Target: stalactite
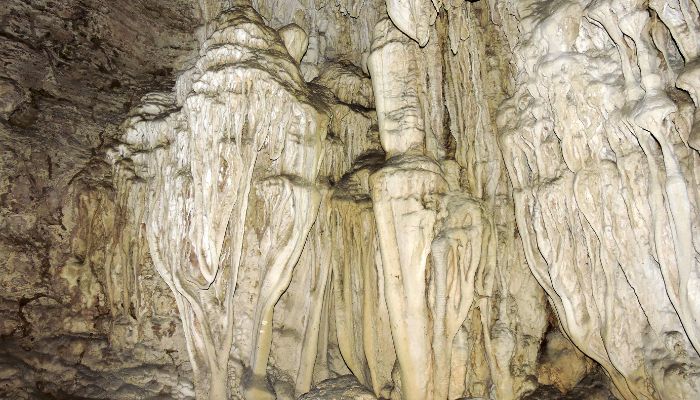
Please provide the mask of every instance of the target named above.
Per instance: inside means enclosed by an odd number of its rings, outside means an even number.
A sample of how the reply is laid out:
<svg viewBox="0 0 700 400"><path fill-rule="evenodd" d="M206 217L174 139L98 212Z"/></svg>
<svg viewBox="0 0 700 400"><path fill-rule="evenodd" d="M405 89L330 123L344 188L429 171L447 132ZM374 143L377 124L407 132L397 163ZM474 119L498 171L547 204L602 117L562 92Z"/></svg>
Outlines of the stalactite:
<svg viewBox="0 0 700 400"><path fill-rule="evenodd" d="M241 257L250 192L256 190L265 203L262 246L266 252L259 260L263 278L255 314L256 332L250 360L251 376L248 391L266 390L264 383L271 338L272 308L286 288L318 209L319 195L312 182L319 168L320 144L325 132L325 116L308 101L298 100L305 89L295 65L283 56L285 48L276 40L277 34L264 26L251 8L230 9L216 20L217 30L203 43L203 55L191 75L193 83L179 81L193 90L180 99L182 107L176 111L174 101L166 96L150 96L129 121L125 137L127 145L119 149L121 159L133 163L138 177L145 181L148 193L145 221L151 256L158 271L174 292L183 322L191 360L202 396L220 400L229 396L227 366L233 339L233 298ZM276 116L257 116L256 109L278 103L285 111ZM245 63L252 54L267 55L258 68ZM282 175L253 179L256 167L264 174L276 173ZM280 69L287 69L288 75L278 75Z"/></svg>
<svg viewBox="0 0 700 400"><path fill-rule="evenodd" d="M547 14L537 14L546 4L533 3L527 32L517 42L523 58L518 84L531 90L518 90L513 99L504 102L499 120L506 163L516 191L516 213L530 267L549 295L565 333L582 351L604 366L622 398L658 398L693 397L698 389L684 383L665 360L678 358L680 354L668 347L669 339L683 354L683 370L691 376L697 374L697 354L693 348L696 325L692 320L692 301L682 293L694 271L691 227L697 223L689 210L695 207L687 183L693 180L693 150L687 147L689 110L678 95L668 95L671 75L660 73L664 59L657 54L672 54L676 49L657 49L670 42L655 42L653 22L644 4L635 1L621 2L596 1L580 5L550 7ZM668 21L668 14L685 6L655 3L651 6ZM679 24L677 18L667 27L672 33ZM560 31L564 20L568 30Z"/></svg>

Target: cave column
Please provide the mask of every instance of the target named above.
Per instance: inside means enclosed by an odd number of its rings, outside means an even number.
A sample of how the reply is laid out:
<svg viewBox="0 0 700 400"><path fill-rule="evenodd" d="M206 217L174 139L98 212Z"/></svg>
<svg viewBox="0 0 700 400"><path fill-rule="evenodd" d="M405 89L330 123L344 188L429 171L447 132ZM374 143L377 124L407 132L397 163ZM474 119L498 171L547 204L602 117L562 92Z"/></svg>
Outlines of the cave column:
<svg viewBox="0 0 700 400"><path fill-rule="evenodd" d="M436 229L438 203L447 186L438 163L425 156L425 128L419 94L421 90L417 62L418 45L394 26L389 19L385 19L376 25L369 63L377 108L381 143L387 155L386 165L371 177L371 191L383 268L385 290L391 328L399 365L402 399L413 400L433 398L433 368L432 339L429 306L427 299L427 284L430 272L429 256Z"/></svg>

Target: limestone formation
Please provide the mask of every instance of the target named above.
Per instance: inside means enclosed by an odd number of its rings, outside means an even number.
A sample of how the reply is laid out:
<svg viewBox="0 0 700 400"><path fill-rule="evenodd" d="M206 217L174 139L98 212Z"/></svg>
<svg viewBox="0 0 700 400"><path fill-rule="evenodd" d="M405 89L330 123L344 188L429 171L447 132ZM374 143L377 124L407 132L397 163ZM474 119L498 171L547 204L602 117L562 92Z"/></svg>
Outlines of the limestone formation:
<svg viewBox="0 0 700 400"><path fill-rule="evenodd" d="M642 2L596 1L584 4L533 3L517 11L520 16L513 24L521 27L513 44L521 53L515 95L502 105L499 123L505 158L515 190L516 214L530 268L548 294L565 334L585 353L605 368L621 398L692 398L698 396L697 320L693 317L698 301L687 294L697 290L697 253L692 232L698 221L695 175L698 152L689 144L694 108L686 94L676 90L674 68L662 55L669 54L682 64L679 51L692 29L679 35L677 41L657 39L674 32L679 24L696 24L697 6L684 2L655 3L652 11ZM671 26L665 25L654 10L679 11ZM516 3L503 3L500 16L507 15ZM664 32L652 40L652 31ZM684 61L694 63L691 54Z"/></svg>
<svg viewBox="0 0 700 400"><path fill-rule="evenodd" d="M0 398L172 399L253 400L281 399L501 400L532 399L700 399L700 3L696 0L208 0L124 1L117 5L100 0L54 2L11 0L0 8L0 312Z"/></svg>
<svg viewBox="0 0 700 400"><path fill-rule="evenodd" d="M288 52L297 63L300 63L302 58L306 52L308 47L308 36L297 24L290 24L280 29L279 33Z"/></svg>
<svg viewBox="0 0 700 400"><path fill-rule="evenodd" d="M144 184L145 204L131 204L131 208L146 207L145 223L151 255L157 270L175 294L187 341L190 360L202 393L213 399L229 398L227 364L233 340L234 311L233 306L251 193L254 189L264 205L259 212L263 220L259 266L261 271L260 288L254 316L255 333L250 357L249 398L258 398L266 389L264 384L271 341L273 307L290 282L292 273L318 209L319 193L311 184L319 167L321 142L325 134L325 115L304 98L304 85L295 66L282 56L282 44L277 41L275 32L263 25L257 14L249 7L232 8L218 17L213 35L202 44L202 55L191 72L184 73L176 91L185 95L176 99L154 95L148 96L127 123L126 145L117 148L116 165L126 164ZM280 114L258 117L256 109L277 108ZM253 55L259 59L257 66L247 64ZM289 75L273 75L278 73L285 70Z"/></svg>

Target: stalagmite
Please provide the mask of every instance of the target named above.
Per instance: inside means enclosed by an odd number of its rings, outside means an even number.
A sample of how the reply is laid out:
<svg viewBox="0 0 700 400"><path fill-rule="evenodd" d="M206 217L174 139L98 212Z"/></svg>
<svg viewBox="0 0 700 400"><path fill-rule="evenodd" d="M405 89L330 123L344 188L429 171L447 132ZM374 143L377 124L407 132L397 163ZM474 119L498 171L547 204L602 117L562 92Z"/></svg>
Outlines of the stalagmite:
<svg viewBox="0 0 700 400"><path fill-rule="evenodd" d="M369 62L377 107L382 146L389 158L388 164L371 177L372 195L382 261L386 299L400 371L402 396L408 399L425 399L432 395L433 387L431 346L427 298L428 258L437 223L437 196L445 192L446 184L437 163L421 155L425 147L424 123L419 95L417 68L413 44L401 39L404 35L395 28L389 20L384 20L377 25Z"/></svg>
<svg viewBox="0 0 700 400"><path fill-rule="evenodd" d="M448 398L451 367L452 349L455 336L465 320L475 297L475 284L477 273L487 267L485 261L489 249L490 224L479 203L459 195L452 195L444 201L442 212L447 214L442 230L432 243L432 263L434 270L431 276L431 289L433 329L433 348L436 365L434 371L435 391L434 398Z"/></svg>
<svg viewBox="0 0 700 400"><path fill-rule="evenodd" d="M437 218L436 197L444 191L446 186L437 166L431 161L421 158L395 159L372 177L372 195L377 223L385 286L385 294L391 322L391 328L401 373L401 394L408 399L428 398L433 390L432 376L426 372L433 370L427 298L428 258Z"/></svg>
<svg viewBox="0 0 700 400"><path fill-rule="evenodd" d="M274 393L268 393L264 383L272 338L272 317L274 306L290 283L294 267L298 260L318 210L320 196L316 189L290 180L285 177L276 177L262 183L260 197L265 203L266 229L261 240L262 246L261 251L264 255L262 268L263 273L262 284L255 312L254 326L258 328L255 336L251 358L251 381L246 383L246 398L253 400L274 397Z"/></svg>
<svg viewBox="0 0 700 400"><path fill-rule="evenodd" d="M416 45L408 40L386 20L375 27L375 39L369 61L376 99L382 145L389 158L385 166L372 176L372 196L377 223L387 299L401 377L401 395L406 398L447 398L449 390L453 341L473 303L478 272L484 274L493 267L489 263L491 224L478 202L460 194L447 195L448 185L441 166L421 153L426 152L425 109L432 106L427 104Z"/></svg>

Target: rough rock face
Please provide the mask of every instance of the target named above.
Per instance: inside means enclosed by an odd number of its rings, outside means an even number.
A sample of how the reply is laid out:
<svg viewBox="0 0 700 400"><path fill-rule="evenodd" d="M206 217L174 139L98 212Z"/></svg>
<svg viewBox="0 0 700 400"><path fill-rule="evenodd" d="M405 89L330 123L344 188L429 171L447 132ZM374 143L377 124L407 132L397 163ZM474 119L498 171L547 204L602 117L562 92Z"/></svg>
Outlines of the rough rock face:
<svg viewBox="0 0 700 400"><path fill-rule="evenodd" d="M700 128L700 3L689 0L635 0L325 1L299 0L125 2L119 6L94 1L75 3L11 2L2 15L0 92L0 398L361 399L700 399L700 281L698 216Z"/></svg>
<svg viewBox="0 0 700 400"><path fill-rule="evenodd" d="M146 91L172 87L175 72L197 47L191 32L196 24L194 9L187 1L156 1L117 3L97 1L28 2L8 0L0 5L0 170L0 398L7 399L84 397L138 398L193 393L186 354L179 355L183 337L171 297L162 296L168 289L147 262L147 248L119 254L119 244L137 240L139 228L120 218L122 199L113 189L110 167L105 161L104 152L123 133L119 127L128 111Z"/></svg>

